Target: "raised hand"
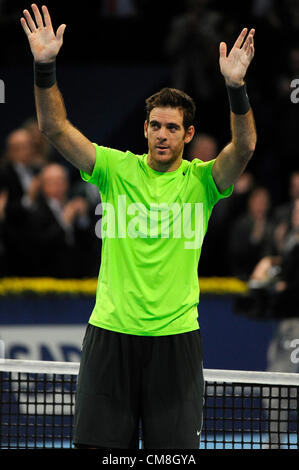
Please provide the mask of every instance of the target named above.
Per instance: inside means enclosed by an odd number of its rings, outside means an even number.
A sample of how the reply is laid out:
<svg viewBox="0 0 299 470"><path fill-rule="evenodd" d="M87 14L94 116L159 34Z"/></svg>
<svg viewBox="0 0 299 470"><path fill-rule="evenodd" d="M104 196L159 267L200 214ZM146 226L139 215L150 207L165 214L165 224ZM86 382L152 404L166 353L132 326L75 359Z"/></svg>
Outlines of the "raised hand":
<svg viewBox="0 0 299 470"><path fill-rule="evenodd" d="M55 61L57 55L63 43L63 36L66 26L65 24L60 25L55 35L52 24L50 15L46 6L42 6L42 10L43 18L36 4L31 5L35 18L35 22L28 10L23 10L24 16L20 20L25 33L28 39L35 62L50 62Z"/></svg>
<svg viewBox="0 0 299 470"><path fill-rule="evenodd" d="M234 87L242 86L244 83L244 79L248 68L254 56L254 36L255 30L251 29L246 39L245 38L249 29L244 28L235 43L228 56L227 55L227 46L225 42L221 42L219 50L220 54L220 69L226 81L227 85Z"/></svg>

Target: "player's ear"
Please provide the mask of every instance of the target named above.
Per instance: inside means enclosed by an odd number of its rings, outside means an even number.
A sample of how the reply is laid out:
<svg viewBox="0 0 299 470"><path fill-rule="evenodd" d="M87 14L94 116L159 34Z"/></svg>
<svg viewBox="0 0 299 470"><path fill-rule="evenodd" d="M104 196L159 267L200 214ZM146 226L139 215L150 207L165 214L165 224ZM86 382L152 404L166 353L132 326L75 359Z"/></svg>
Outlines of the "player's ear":
<svg viewBox="0 0 299 470"><path fill-rule="evenodd" d="M195 129L193 125L189 126L189 127L185 133L185 137L184 140L185 144L188 144L192 140L195 133Z"/></svg>
<svg viewBox="0 0 299 470"><path fill-rule="evenodd" d="M145 120L144 125L144 134L146 139L148 138L148 134L147 130L148 128L148 124L147 120Z"/></svg>

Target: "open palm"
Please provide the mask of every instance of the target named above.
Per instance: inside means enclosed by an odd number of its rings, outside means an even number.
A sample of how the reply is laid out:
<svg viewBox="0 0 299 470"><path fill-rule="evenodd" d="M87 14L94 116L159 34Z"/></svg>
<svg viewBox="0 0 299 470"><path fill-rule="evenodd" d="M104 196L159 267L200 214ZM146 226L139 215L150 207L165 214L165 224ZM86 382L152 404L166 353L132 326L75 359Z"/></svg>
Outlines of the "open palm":
<svg viewBox="0 0 299 470"><path fill-rule="evenodd" d="M247 32L247 28L244 28L235 43L228 56L227 53L227 45L223 42L220 43L220 57L219 61L220 65L220 69L228 85L233 86L241 86L244 82L245 75L254 55L254 41L253 39L255 30L251 29L246 39L245 39Z"/></svg>
<svg viewBox="0 0 299 470"><path fill-rule="evenodd" d="M47 62L54 61L63 43L63 36L66 25L60 25L55 36L51 20L48 10L46 6L42 7L43 18L37 6L33 3L32 8L35 18L35 22L27 9L23 11L25 18L21 17L21 23L29 42L34 59L37 62Z"/></svg>

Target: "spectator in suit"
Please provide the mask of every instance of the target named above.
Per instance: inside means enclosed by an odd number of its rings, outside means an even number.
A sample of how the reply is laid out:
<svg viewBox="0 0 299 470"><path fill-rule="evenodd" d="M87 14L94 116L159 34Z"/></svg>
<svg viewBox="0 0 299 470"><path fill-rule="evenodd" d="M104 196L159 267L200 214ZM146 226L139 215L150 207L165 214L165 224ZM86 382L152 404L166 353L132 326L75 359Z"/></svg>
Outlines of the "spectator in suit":
<svg viewBox="0 0 299 470"><path fill-rule="evenodd" d="M94 242L95 236L88 213L88 204L85 198L79 196L69 199L69 184L67 171L64 166L52 162L42 169L39 179L39 190L31 209L33 228L32 236L35 242L35 255L36 275L41 276L46 276L62 278L83 277L96 275L92 270L92 264L94 260L98 263L94 249Z"/></svg>
<svg viewBox="0 0 299 470"><path fill-rule="evenodd" d="M43 135L39 129L36 118L28 118L23 122L22 127L23 129L27 130L30 134L32 141L33 152L32 153L32 163L31 165L35 172L39 172L39 170L43 168L44 165L52 161L54 152L52 147L48 141Z"/></svg>
<svg viewBox="0 0 299 470"><path fill-rule="evenodd" d="M274 213L274 224L284 223L289 226L291 220L292 214L297 198L299 198L299 171L295 171L291 173L289 184L289 201L278 206Z"/></svg>
<svg viewBox="0 0 299 470"><path fill-rule="evenodd" d="M290 175L289 186L289 200L275 208L272 219L273 225L271 247L272 245L272 255L280 256L283 249L286 235L292 230L292 222L293 212L297 203L299 196L299 171L295 171Z"/></svg>
<svg viewBox="0 0 299 470"><path fill-rule="evenodd" d="M4 156L4 162L0 174L0 187L4 188L8 191L9 203L19 203L30 187L34 175L31 167L34 150L32 138L29 132L25 129L16 129L9 134L6 140L6 150Z"/></svg>
<svg viewBox="0 0 299 470"><path fill-rule="evenodd" d="M28 192L32 191L35 184L34 172L31 166L33 154L33 145L30 133L24 129L16 129L9 134L6 140L6 149L4 157L4 161L0 173L0 192L4 192L7 196L5 207L5 213L2 218L2 229L3 265L5 268L2 274L9 276L30 276L35 274L31 270L31 261L30 257L31 249L31 243L29 231L30 225L29 214L23 202Z"/></svg>

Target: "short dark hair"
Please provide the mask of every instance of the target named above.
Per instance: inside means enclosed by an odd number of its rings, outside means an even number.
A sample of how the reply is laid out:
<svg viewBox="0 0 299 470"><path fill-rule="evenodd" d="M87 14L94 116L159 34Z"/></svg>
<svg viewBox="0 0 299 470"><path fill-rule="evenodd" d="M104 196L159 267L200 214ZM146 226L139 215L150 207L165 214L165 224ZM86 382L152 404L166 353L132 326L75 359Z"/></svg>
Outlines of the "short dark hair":
<svg viewBox="0 0 299 470"><path fill-rule="evenodd" d="M167 107L178 108L183 111L183 126L186 131L194 122L196 107L193 99L184 92L180 90L173 88L168 88L166 87L146 99L146 118L148 122L150 113L154 108L159 107Z"/></svg>

